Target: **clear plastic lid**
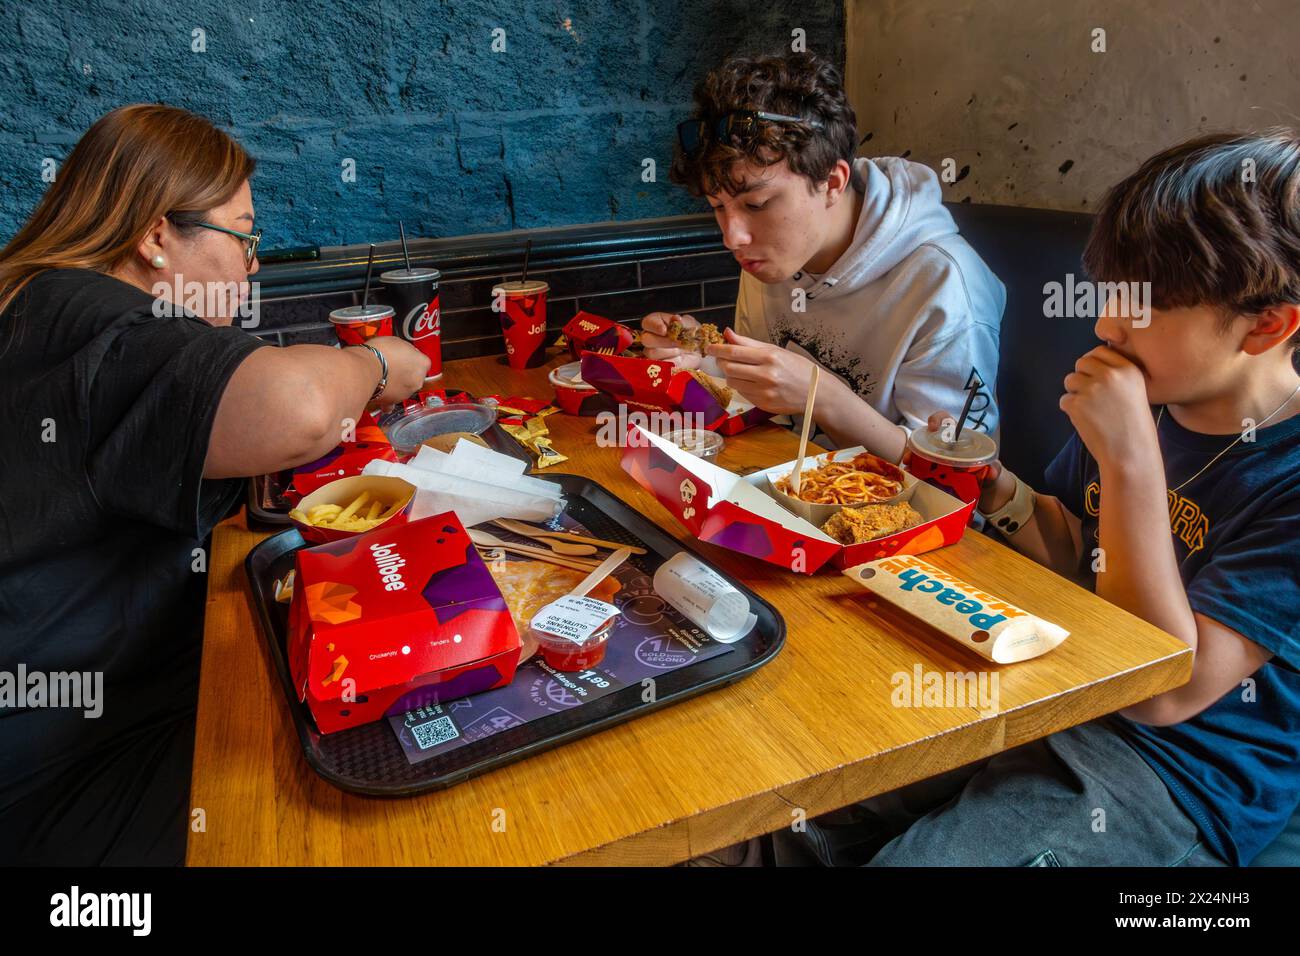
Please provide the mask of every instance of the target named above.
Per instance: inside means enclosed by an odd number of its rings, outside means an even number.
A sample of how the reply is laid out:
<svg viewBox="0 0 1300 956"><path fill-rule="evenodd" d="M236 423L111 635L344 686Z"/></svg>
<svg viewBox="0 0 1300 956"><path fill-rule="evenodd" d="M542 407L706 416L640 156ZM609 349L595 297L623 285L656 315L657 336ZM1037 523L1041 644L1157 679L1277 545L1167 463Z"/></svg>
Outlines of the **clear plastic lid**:
<svg viewBox="0 0 1300 956"><path fill-rule="evenodd" d="M365 305L355 305L339 309L329 313L330 322L341 323L353 323L377 320L395 315L392 307L376 303Z"/></svg>
<svg viewBox="0 0 1300 956"><path fill-rule="evenodd" d="M380 281L392 284L422 281L431 279L437 281L440 277L440 271L432 268L417 267L409 270L405 268L386 271L380 274Z"/></svg>
<svg viewBox="0 0 1300 956"><path fill-rule="evenodd" d="M549 290L549 284L540 280L535 280L527 282L516 280L499 283L493 289L494 295L499 289L508 295L534 295Z"/></svg>
<svg viewBox="0 0 1300 956"><path fill-rule="evenodd" d="M915 452L932 461L962 466L983 464L993 460L997 454L997 444L990 435L970 429L964 429L955 442L947 442L942 439L941 432L918 427L909 437L909 443Z"/></svg>
<svg viewBox="0 0 1300 956"><path fill-rule="evenodd" d="M668 441L680 448L698 457L706 459L716 457L723 448L724 440L720 434L703 429L677 429L662 436Z"/></svg>
<svg viewBox="0 0 1300 956"><path fill-rule="evenodd" d="M496 421L496 410L490 406L471 403L453 403L442 405L417 408L385 426L387 437L399 454L408 455L416 451L423 442L439 435L456 432L479 435L486 431Z"/></svg>

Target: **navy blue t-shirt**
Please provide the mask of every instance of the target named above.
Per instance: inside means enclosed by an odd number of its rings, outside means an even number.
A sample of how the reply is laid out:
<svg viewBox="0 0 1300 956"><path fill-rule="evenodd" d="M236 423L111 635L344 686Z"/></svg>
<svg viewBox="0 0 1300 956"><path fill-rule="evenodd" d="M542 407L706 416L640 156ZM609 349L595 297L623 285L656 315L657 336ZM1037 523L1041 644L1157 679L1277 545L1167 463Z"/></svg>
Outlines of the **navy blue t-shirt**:
<svg viewBox="0 0 1300 956"><path fill-rule="evenodd" d="M1174 797L1222 859L1243 866L1279 834L1300 802L1300 509L1300 419L1298 415L1256 432L1255 440L1239 444L1179 491L1168 493L1172 541L1191 608L1233 630L1275 655L1248 679L1189 721L1166 727L1145 726L1115 715L1113 725L1163 779ZM1081 520L1083 545L1079 571L1088 580L1097 543L1100 490L1098 465L1075 434L1048 468L1045 488ZM1233 436L1198 434L1185 429L1166 410L1158 429L1168 488L1176 488L1200 470L1231 442Z"/></svg>

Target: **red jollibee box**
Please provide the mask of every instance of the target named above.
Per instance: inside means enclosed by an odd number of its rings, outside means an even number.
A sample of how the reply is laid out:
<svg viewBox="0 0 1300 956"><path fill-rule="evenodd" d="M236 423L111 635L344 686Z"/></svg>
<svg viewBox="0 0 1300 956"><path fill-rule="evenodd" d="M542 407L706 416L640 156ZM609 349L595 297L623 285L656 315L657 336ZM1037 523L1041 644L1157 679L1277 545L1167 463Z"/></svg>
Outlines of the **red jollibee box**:
<svg viewBox="0 0 1300 956"><path fill-rule="evenodd" d="M289 617L288 661L299 699L306 701L321 733L329 734L380 719L385 715L440 701L451 700L508 684L513 678L522 644L516 626L496 583L453 511L395 527L384 528L296 552L294 592Z"/></svg>
<svg viewBox="0 0 1300 956"><path fill-rule="evenodd" d="M397 461L397 454L371 413L365 411L356 426L353 441L341 443L321 458L295 468L287 496L296 502L326 484L341 478L360 474L367 463L373 460Z"/></svg>
<svg viewBox="0 0 1300 956"><path fill-rule="evenodd" d="M868 542L845 546L781 505L768 490L768 474L779 477L793 470L793 461L742 477L682 450L661 437L633 424L629 428L621 460L623 469L658 500L696 538L798 572L812 574L828 562L841 569L897 554L919 554L957 542L964 532L976 503L966 503L904 472L905 486L911 488L911 504L925 519L913 528ZM850 457L856 449L847 449L840 453Z"/></svg>
<svg viewBox="0 0 1300 956"><path fill-rule="evenodd" d="M773 416L736 395L725 410L707 389L685 370L678 370L670 362L618 355L603 355L587 352L581 358L581 379L599 390L624 401L672 412L698 415L703 428L726 435L733 435L769 419Z"/></svg>
<svg viewBox="0 0 1300 956"><path fill-rule="evenodd" d="M570 352L574 359L580 359L584 351L602 351L612 353L621 353L633 343L635 336L631 329L607 318L580 310L561 330L567 339Z"/></svg>

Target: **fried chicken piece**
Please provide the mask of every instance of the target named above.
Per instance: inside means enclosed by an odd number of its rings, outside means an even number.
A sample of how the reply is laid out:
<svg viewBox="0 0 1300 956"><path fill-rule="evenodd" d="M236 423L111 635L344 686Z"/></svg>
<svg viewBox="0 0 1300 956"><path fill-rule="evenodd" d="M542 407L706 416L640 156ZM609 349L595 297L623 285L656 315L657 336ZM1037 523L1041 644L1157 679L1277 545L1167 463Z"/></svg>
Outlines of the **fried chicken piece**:
<svg viewBox="0 0 1300 956"><path fill-rule="evenodd" d="M887 536L914 527L922 522L922 516L906 502L895 504L882 504L866 505L859 508L844 508L826 521L821 530L844 545L857 544Z"/></svg>
<svg viewBox="0 0 1300 956"><path fill-rule="evenodd" d="M720 344L724 342L724 337L715 325L711 323L703 323L697 330L697 338L700 355L704 355L707 347L713 344Z"/></svg>
<svg viewBox="0 0 1300 956"><path fill-rule="evenodd" d="M689 374L706 389L724 410L729 406L734 395L734 390L723 381L699 370L688 370Z"/></svg>
<svg viewBox="0 0 1300 956"><path fill-rule="evenodd" d="M705 323L696 327L688 327L676 317L669 321L667 329L667 336L687 351L695 352L704 356L708 345L722 343L725 339L713 323Z"/></svg>

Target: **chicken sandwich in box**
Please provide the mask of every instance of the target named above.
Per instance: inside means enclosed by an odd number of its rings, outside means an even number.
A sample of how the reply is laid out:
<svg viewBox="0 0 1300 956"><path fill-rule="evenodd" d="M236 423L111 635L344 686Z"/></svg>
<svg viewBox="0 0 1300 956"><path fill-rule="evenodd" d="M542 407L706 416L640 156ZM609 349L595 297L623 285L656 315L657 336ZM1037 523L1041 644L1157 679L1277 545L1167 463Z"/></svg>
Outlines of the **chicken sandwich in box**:
<svg viewBox="0 0 1300 956"><path fill-rule="evenodd" d="M299 699L306 701L320 731L327 734L374 721L386 715L503 686L513 679L522 644L510 611L496 583L453 511L395 527L383 527L339 541L301 550L296 554L294 591L289 620L289 664Z"/></svg>
<svg viewBox="0 0 1300 956"><path fill-rule="evenodd" d="M581 377L585 383L620 400L653 408L699 416L699 427L727 435L732 435L772 418L771 414L746 401L723 381L698 370L680 370L670 362L627 356L598 354L587 352L581 358ZM683 427L698 427L684 423Z"/></svg>
<svg viewBox="0 0 1300 956"><path fill-rule="evenodd" d="M796 571L811 574L830 561L839 569L897 554L917 554L954 543L962 537L975 503L966 503L904 472L899 472L905 493L853 508L844 507L829 517L821 527L786 508L776 487L779 479L789 475L796 463L788 462L742 477L684 451L636 424L630 425L620 464L631 477L652 494L695 538ZM862 449L851 449L835 453L838 458L852 459Z"/></svg>

